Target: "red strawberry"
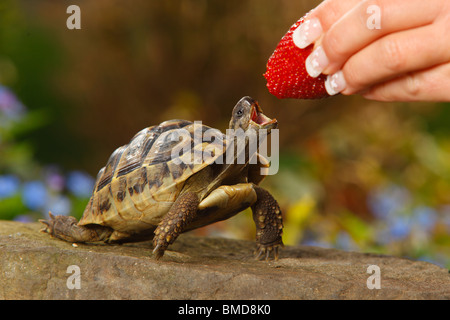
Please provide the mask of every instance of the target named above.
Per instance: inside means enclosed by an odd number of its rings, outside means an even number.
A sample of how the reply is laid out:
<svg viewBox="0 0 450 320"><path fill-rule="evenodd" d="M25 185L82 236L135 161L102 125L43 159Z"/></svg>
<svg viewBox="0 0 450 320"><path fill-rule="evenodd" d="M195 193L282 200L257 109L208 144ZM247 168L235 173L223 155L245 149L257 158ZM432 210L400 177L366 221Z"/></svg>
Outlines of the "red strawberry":
<svg viewBox="0 0 450 320"><path fill-rule="evenodd" d="M294 31L304 20L304 16L294 24L284 36L269 59L267 65L267 70L264 75L267 81L267 87L270 93L279 98L312 99L316 99L329 96L325 88L325 84L326 76L322 74L316 78L312 78L307 72L305 66L305 61L313 49L313 44L303 49L298 48L294 43L292 37Z"/></svg>

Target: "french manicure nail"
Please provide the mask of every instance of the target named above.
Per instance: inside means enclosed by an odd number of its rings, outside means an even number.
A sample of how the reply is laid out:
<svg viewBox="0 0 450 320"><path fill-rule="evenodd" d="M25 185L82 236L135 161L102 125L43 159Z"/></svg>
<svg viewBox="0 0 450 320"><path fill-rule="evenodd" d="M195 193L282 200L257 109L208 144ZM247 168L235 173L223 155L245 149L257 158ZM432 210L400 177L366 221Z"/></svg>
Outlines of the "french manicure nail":
<svg viewBox="0 0 450 320"><path fill-rule="evenodd" d="M312 43L319 38L323 31L320 22L317 18L313 18L303 22L298 28L294 30L293 35L293 41L296 46L302 49L306 48L308 46Z"/></svg>
<svg viewBox="0 0 450 320"><path fill-rule="evenodd" d="M325 83L325 88L329 95L335 95L340 92L346 88L346 82L342 71L339 71L334 74L330 75L328 75L326 80Z"/></svg>
<svg viewBox="0 0 450 320"><path fill-rule="evenodd" d="M329 62L329 61L322 47L320 46L319 46L308 56L305 62L305 64L306 70L310 76L314 78L320 75L324 69L328 66Z"/></svg>

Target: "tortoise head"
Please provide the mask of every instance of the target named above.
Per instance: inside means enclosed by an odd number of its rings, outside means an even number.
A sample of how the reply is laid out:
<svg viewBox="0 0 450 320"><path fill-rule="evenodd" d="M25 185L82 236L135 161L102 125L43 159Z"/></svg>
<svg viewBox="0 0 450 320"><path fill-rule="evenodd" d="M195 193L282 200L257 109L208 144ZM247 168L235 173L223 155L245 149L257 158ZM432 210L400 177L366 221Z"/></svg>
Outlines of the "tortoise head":
<svg viewBox="0 0 450 320"><path fill-rule="evenodd" d="M255 131L259 131L261 129L267 129L269 133L271 129L277 128L277 119L271 119L263 114L262 110L259 106L257 101L247 96L238 101L232 112L232 116L230 121L229 128L236 130L240 128L246 131L250 129L254 129Z"/></svg>

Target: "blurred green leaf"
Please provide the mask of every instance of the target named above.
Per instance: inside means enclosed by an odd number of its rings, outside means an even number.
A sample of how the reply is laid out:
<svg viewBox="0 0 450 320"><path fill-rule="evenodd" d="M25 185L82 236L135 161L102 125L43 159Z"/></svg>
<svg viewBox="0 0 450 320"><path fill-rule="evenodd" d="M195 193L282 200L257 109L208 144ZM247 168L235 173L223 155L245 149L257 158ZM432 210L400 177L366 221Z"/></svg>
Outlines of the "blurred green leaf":
<svg viewBox="0 0 450 320"><path fill-rule="evenodd" d="M0 220L11 220L16 216L22 214L24 214L27 210L25 206L23 205L22 200L20 194L8 198L0 199Z"/></svg>
<svg viewBox="0 0 450 320"><path fill-rule="evenodd" d="M38 129L47 125L50 121L50 115L48 110L42 109L37 110L33 110L27 113L21 121L16 123L11 129L10 132L12 138L22 137L27 134L29 134Z"/></svg>
<svg viewBox="0 0 450 320"><path fill-rule="evenodd" d="M350 212L343 212L336 217L336 218L343 227L351 236L353 240L357 243L361 245L367 245L368 240L373 239L374 235L373 229L369 223L364 221L355 215Z"/></svg>

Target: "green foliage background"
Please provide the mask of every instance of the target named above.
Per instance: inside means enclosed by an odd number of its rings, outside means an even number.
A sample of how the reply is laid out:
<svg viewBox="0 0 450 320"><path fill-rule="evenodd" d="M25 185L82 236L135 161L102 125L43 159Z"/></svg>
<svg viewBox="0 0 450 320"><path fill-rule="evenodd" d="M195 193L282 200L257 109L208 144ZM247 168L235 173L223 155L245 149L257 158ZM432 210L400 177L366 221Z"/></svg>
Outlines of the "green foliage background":
<svg viewBox="0 0 450 320"><path fill-rule="evenodd" d="M126 1L111 0L81 1L24 1L3 0L0 5L0 84L11 89L28 109L22 120L0 131L0 175L15 175L23 183L29 180L44 180L49 166L58 167L57 171L82 170L94 177L114 149L128 142L131 137L142 128L173 118L196 120L224 130L227 126L231 109L240 97L248 95L258 99L265 113L278 119L280 128L280 169L278 174L267 178L263 183L278 199L285 216L285 244L307 244L337 247L347 250L372 251L428 260L449 267L450 227L450 141L449 137L450 105L442 103L377 103L357 97L336 97L315 101L279 100L268 93L263 76L266 62L279 40L293 23L316 5L319 1L255 0L208 1L204 0ZM249 214L247 213L198 231L198 233L252 239L255 231ZM42 210L31 210L25 205L20 187L15 195L0 200L0 219L10 219L27 213L35 219L44 214ZM82 17L82 30L66 29L66 7L71 4L80 5ZM80 217L88 198L68 194L73 215Z"/></svg>

